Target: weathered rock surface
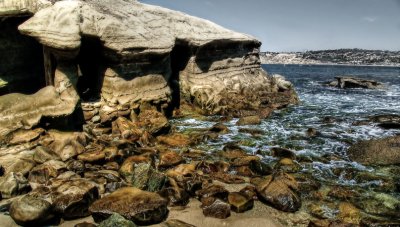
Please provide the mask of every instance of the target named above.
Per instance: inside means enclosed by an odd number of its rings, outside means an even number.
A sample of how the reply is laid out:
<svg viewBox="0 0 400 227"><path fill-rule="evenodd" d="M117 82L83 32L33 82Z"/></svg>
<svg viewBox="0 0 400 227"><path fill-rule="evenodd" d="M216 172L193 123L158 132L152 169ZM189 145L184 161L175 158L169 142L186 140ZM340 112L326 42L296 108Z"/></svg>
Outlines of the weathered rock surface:
<svg viewBox="0 0 400 227"><path fill-rule="evenodd" d="M374 139L365 141L361 141L355 144L349 148L347 152L350 158L354 161L367 165L383 165L400 164L400 136L391 137L380 139Z"/></svg>
<svg viewBox="0 0 400 227"><path fill-rule="evenodd" d="M10 212L10 215L17 224L24 226L38 226L45 223L45 222L54 217L51 211L52 205L47 201L30 195L26 195L21 198L16 200L11 204L9 212Z"/></svg>
<svg viewBox="0 0 400 227"><path fill-rule="evenodd" d="M126 187L118 190L98 200L91 205L90 210L91 213L96 222L106 219L114 213L117 213L121 215L125 218L132 221L136 224L145 225L147 224L158 223L164 220L168 214L167 201L156 193L147 192L133 187Z"/></svg>

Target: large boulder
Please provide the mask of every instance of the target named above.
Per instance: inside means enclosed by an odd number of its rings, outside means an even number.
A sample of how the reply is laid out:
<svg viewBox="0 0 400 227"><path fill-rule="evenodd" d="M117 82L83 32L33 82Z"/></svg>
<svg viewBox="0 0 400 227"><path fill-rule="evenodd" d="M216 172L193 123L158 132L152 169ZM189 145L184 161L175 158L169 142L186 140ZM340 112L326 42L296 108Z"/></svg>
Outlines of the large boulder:
<svg viewBox="0 0 400 227"><path fill-rule="evenodd" d="M121 215L125 218L132 221L136 224L145 225L162 222L165 219L168 213L167 205L168 201L155 193L143 191L137 188L131 187L126 187L118 190L108 195L107 195L93 203L90 207L90 211L95 221L98 222L106 219L114 213L117 213Z"/></svg>
<svg viewBox="0 0 400 227"><path fill-rule="evenodd" d="M380 139L374 139L363 141L358 142L350 147L347 152L350 159L359 163L367 165L385 165L400 164L400 136L394 136Z"/></svg>
<svg viewBox="0 0 400 227"><path fill-rule="evenodd" d="M52 208L51 204L47 201L37 197L30 195L26 195L19 199L13 201L10 207L10 215L17 224L24 226L38 226L45 223L45 222L54 217L51 210Z"/></svg>

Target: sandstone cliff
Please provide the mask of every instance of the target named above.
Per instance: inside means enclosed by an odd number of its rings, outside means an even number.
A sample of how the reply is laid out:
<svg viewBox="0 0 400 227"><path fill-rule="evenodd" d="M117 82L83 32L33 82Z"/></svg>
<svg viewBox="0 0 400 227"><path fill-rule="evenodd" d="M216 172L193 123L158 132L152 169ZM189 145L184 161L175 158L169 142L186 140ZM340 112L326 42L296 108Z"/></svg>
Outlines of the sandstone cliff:
<svg viewBox="0 0 400 227"><path fill-rule="evenodd" d="M80 102L99 101L95 113L99 114L103 123L122 115L128 115L132 112L138 112L144 103L153 105L166 114L183 103L196 107L204 114L223 114L236 116L249 115L258 115L267 116L270 110L297 102L297 97L292 87L280 86L261 69L259 55L260 42L252 37L223 28L209 21L197 18L178 12L129 0L86 0L84 1L59 1L50 6L39 11L19 26L19 31L24 35L35 38L43 47L44 76L40 78L45 81L45 86L55 87L58 94L65 101L66 111L60 115L65 117L74 111L81 111ZM11 117L16 112L4 109L1 113L0 124L5 125L21 125L21 119ZM26 5L13 4L18 8L27 8L34 13L38 4L45 1L26 1ZM35 110L23 109L27 112L36 112L42 108L35 106ZM53 116L57 111L52 114L43 113L35 116ZM12 70L4 70L3 74L12 74ZM36 117L34 122L38 123L40 118ZM64 83L56 84L61 79ZM76 104L72 111L70 106Z"/></svg>

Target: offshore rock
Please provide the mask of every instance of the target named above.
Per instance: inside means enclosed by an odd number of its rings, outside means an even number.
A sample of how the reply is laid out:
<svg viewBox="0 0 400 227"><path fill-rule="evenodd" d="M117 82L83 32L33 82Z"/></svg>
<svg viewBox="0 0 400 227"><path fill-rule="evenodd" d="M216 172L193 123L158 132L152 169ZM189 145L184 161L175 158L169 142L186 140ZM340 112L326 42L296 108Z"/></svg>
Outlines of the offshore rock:
<svg viewBox="0 0 400 227"><path fill-rule="evenodd" d="M383 88L383 87L382 83L372 80L365 79L352 77L346 76L339 76L341 77L336 77L334 78L338 81L334 81L327 84L331 86L337 87L342 89L355 88L375 89L379 89Z"/></svg>
<svg viewBox="0 0 400 227"><path fill-rule="evenodd" d="M51 211L52 205L47 201L30 195L26 195L21 198L16 200L11 204L9 212L13 220L18 224L24 226L38 226L44 223L54 217Z"/></svg>
<svg viewBox="0 0 400 227"><path fill-rule="evenodd" d="M380 139L374 139L365 141L361 141L355 144L349 148L347 152L351 160L367 165L385 165L400 164L400 136L394 136Z"/></svg>
<svg viewBox="0 0 400 227"><path fill-rule="evenodd" d="M131 187L124 187L98 200L91 205L90 211L95 221L98 222L106 219L114 213L117 213L121 215L125 218L132 221L136 224L145 225L159 223L165 219L168 213L167 205L168 201L155 193L143 191L139 189Z"/></svg>

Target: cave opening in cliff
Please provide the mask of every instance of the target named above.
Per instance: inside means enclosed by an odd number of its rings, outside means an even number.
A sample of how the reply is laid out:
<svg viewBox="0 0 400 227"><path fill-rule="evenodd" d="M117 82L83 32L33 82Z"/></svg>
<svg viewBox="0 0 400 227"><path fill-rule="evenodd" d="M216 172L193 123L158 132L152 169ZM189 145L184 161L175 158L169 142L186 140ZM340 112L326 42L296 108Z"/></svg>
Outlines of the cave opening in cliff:
<svg viewBox="0 0 400 227"><path fill-rule="evenodd" d="M44 73L43 46L33 38L21 34L18 30L18 26L30 18L22 16L18 17L0 18L0 42L0 95L12 93L32 94L46 86Z"/></svg>
<svg viewBox="0 0 400 227"><path fill-rule="evenodd" d="M179 80L180 72L185 69L192 55L192 50L187 42L181 40L177 40L175 45L171 52L170 57L171 55L171 77L169 81L169 84L172 91L172 97L171 110L179 108L181 99L180 94L180 85Z"/></svg>
<svg viewBox="0 0 400 227"><path fill-rule="evenodd" d="M83 36L81 39L81 46L79 54L77 58L78 63L80 71L77 86L77 90L79 95L84 102L89 101L98 101L100 98L100 94L104 72L104 60L102 52L103 48L102 42L96 37Z"/></svg>

